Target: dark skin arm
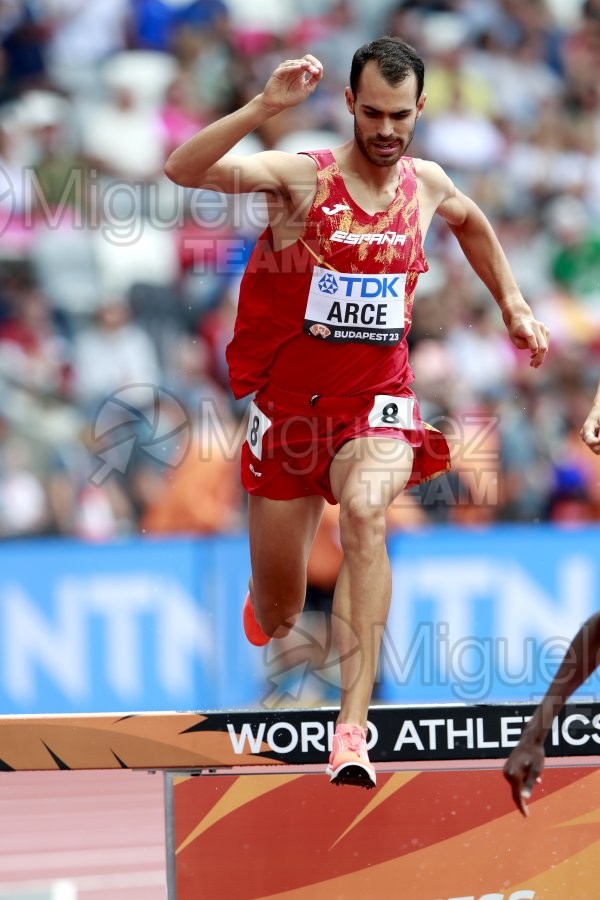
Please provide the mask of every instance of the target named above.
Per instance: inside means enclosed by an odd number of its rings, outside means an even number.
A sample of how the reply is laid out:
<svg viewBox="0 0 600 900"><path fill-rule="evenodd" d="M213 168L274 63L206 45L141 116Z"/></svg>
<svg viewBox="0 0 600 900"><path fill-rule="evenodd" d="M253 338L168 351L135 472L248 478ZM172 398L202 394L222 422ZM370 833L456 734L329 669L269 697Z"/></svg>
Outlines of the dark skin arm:
<svg viewBox="0 0 600 900"><path fill-rule="evenodd" d="M593 452L600 455L600 385L599 383L593 404L587 416L580 433L583 441L588 445Z"/></svg>
<svg viewBox="0 0 600 900"><path fill-rule="evenodd" d="M578 689L598 666L600 649L600 612L591 616L580 629L571 642L549 688L530 721L526 724L518 744L512 751L505 764L503 772L510 785L515 805L524 816L528 815L527 802L536 784L540 782L545 761L544 742L554 719L571 695Z"/></svg>

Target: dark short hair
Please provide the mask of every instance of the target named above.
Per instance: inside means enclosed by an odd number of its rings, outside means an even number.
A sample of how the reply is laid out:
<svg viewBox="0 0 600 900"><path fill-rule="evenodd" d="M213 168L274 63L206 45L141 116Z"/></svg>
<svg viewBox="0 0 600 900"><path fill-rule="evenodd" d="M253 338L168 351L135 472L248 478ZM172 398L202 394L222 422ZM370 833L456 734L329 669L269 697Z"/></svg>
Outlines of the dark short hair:
<svg viewBox="0 0 600 900"><path fill-rule="evenodd" d="M397 85L414 72L417 84L417 100L421 95L424 85L424 61L413 47L399 38L390 36L379 38L367 43L357 49L353 57L350 72L350 86L353 96L356 97L361 74L366 64L371 61L375 61L382 76L391 86Z"/></svg>

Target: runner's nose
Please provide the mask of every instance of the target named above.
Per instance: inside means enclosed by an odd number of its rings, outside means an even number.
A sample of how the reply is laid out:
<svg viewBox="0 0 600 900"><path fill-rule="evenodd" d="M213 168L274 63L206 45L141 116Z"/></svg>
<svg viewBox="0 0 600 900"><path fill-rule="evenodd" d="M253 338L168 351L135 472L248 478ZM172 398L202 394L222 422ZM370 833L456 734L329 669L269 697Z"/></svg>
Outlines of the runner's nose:
<svg viewBox="0 0 600 900"><path fill-rule="evenodd" d="M392 123L385 120L378 134L378 139L382 141L391 141L394 136L394 131Z"/></svg>

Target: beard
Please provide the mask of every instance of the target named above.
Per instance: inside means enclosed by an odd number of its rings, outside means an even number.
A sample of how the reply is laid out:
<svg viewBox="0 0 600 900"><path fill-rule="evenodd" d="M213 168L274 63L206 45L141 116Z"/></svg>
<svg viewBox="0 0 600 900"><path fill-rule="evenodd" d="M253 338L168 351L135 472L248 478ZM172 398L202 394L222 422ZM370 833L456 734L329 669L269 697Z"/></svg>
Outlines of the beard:
<svg viewBox="0 0 600 900"><path fill-rule="evenodd" d="M406 141L396 138L392 142L388 139L379 137L366 139L358 124L354 115L354 136L357 147L364 157L372 164L381 167L389 167L395 165L409 146L413 138L415 130L416 124L413 127ZM392 143L397 145L397 151L389 155L381 155L378 151L375 145L383 145Z"/></svg>

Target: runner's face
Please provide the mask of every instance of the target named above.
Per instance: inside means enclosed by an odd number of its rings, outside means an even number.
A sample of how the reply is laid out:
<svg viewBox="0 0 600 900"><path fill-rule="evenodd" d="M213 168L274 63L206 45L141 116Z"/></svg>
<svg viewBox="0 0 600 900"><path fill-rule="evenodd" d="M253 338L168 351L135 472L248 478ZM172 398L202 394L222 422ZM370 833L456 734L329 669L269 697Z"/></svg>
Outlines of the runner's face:
<svg viewBox="0 0 600 900"><path fill-rule="evenodd" d="M406 151L413 137L417 119L421 114L425 101L424 93L417 101L416 92L416 76L412 73L396 86L389 85L380 74L376 62L367 63L361 74L356 97L352 95L350 89L346 88L346 101L349 110L354 117L354 130L355 142L363 156L376 166L383 167L393 166Z"/></svg>

